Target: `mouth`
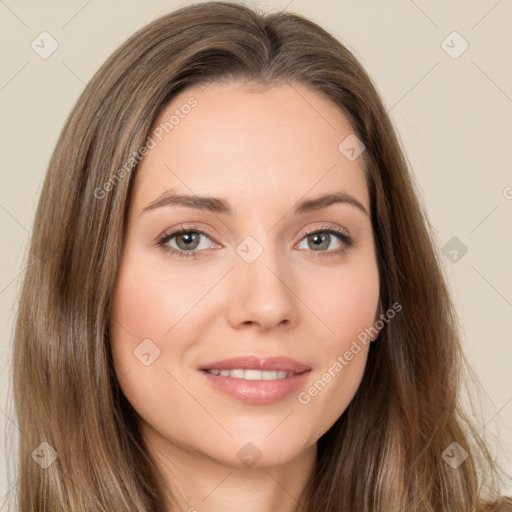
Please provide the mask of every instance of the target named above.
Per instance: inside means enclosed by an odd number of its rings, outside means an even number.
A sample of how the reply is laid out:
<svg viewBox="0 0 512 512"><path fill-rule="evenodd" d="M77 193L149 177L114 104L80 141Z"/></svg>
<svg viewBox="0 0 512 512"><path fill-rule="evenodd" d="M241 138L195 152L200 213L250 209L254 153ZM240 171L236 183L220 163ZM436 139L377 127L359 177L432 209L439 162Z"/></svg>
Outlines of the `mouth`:
<svg viewBox="0 0 512 512"><path fill-rule="evenodd" d="M216 362L198 368L206 378L208 384L214 389L224 395L245 403L255 405L268 405L284 399L305 385L312 368L295 360L285 357L277 357L261 358L250 356L245 356Z"/></svg>
<svg viewBox="0 0 512 512"><path fill-rule="evenodd" d="M208 373L216 376L229 377L237 379L251 380L254 381L283 379L292 377L297 374L293 372L289 372L281 370L279 371L265 371L254 369L241 369L223 370L218 369L204 370Z"/></svg>
<svg viewBox="0 0 512 512"><path fill-rule="evenodd" d="M298 374L311 369L311 367L298 361L285 356L259 357L247 355L213 362L200 367L201 370L212 371L221 371L252 370L266 372L270 372L274 371ZM244 378L239 376L238 378Z"/></svg>

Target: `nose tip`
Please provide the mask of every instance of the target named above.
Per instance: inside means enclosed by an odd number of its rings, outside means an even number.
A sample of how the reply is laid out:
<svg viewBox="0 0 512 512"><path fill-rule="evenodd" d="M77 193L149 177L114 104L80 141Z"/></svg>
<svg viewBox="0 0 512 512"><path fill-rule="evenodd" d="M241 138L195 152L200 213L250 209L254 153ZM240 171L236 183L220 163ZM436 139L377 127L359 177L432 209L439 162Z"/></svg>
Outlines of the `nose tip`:
<svg viewBox="0 0 512 512"><path fill-rule="evenodd" d="M283 278L271 268L271 264L278 266L274 259L270 261L270 254L262 254L249 264L241 260L239 267L232 277L233 283L233 299L230 309L230 319L233 325L249 327L257 325L262 329L267 330L277 326L287 326L293 323L296 313L296 298L286 280L292 278L287 276ZM250 251L254 251L255 246L251 246L251 242L247 242Z"/></svg>

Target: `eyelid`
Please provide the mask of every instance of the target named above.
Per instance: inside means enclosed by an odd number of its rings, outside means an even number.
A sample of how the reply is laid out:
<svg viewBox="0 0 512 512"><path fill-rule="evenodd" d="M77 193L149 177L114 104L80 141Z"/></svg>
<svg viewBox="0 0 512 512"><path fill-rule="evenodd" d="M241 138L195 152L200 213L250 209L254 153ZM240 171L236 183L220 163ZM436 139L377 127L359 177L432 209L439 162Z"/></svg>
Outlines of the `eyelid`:
<svg viewBox="0 0 512 512"><path fill-rule="evenodd" d="M350 233L343 227L331 224L320 223L310 228L307 228L302 234L301 240L309 234L314 233L318 231L324 231L332 230L342 234L351 239Z"/></svg>
<svg viewBox="0 0 512 512"><path fill-rule="evenodd" d="M155 238L155 243L163 239L179 234L183 232L196 232L202 234L206 236L212 240L215 241L213 237L205 230L199 227L195 224L182 224L170 228L166 230ZM219 245L223 245L219 243L220 242L214 242Z"/></svg>

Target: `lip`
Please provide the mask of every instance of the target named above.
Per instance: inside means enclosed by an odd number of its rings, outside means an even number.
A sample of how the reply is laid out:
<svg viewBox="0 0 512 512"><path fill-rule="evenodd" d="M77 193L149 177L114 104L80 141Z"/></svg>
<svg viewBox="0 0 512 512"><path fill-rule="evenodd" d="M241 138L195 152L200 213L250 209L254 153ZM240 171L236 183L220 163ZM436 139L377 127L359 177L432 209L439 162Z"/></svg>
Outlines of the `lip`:
<svg viewBox="0 0 512 512"><path fill-rule="evenodd" d="M215 362L199 368L200 372L214 389L245 403L255 405L268 405L284 399L305 385L311 371L311 367L292 359L285 357L276 357L260 358L252 356L244 356ZM294 375L283 379L255 381L230 377L216 376L207 372L208 369L228 370L237 369L254 369L272 371L282 371L293 372Z"/></svg>
<svg viewBox="0 0 512 512"><path fill-rule="evenodd" d="M282 356L268 357L263 358L252 356L243 356L214 362L201 367L200 370L215 369L225 370L238 369L253 369L271 371L285 371L299 374L311 369L311 367L290 358Z"/></svg>

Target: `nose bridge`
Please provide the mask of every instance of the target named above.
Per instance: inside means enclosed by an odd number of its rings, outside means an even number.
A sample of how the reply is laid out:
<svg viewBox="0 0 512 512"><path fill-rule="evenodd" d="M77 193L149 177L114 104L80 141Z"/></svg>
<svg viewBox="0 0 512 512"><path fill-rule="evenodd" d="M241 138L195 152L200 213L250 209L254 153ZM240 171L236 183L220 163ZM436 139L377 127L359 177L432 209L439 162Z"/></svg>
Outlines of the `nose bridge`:
<svg viewBox="0 0 512 512"><path fill-rule="evenodd" d="M232 274L233 286L232 306L230 312L231 321L236 324L247 323L257 323L266 328L276 325L284 321L294 322L296 313L296 297L292 291L293 287L291 268L279 244L274 243L272 234L266 233L246 237L236 248L235 268Z"/></svg>

